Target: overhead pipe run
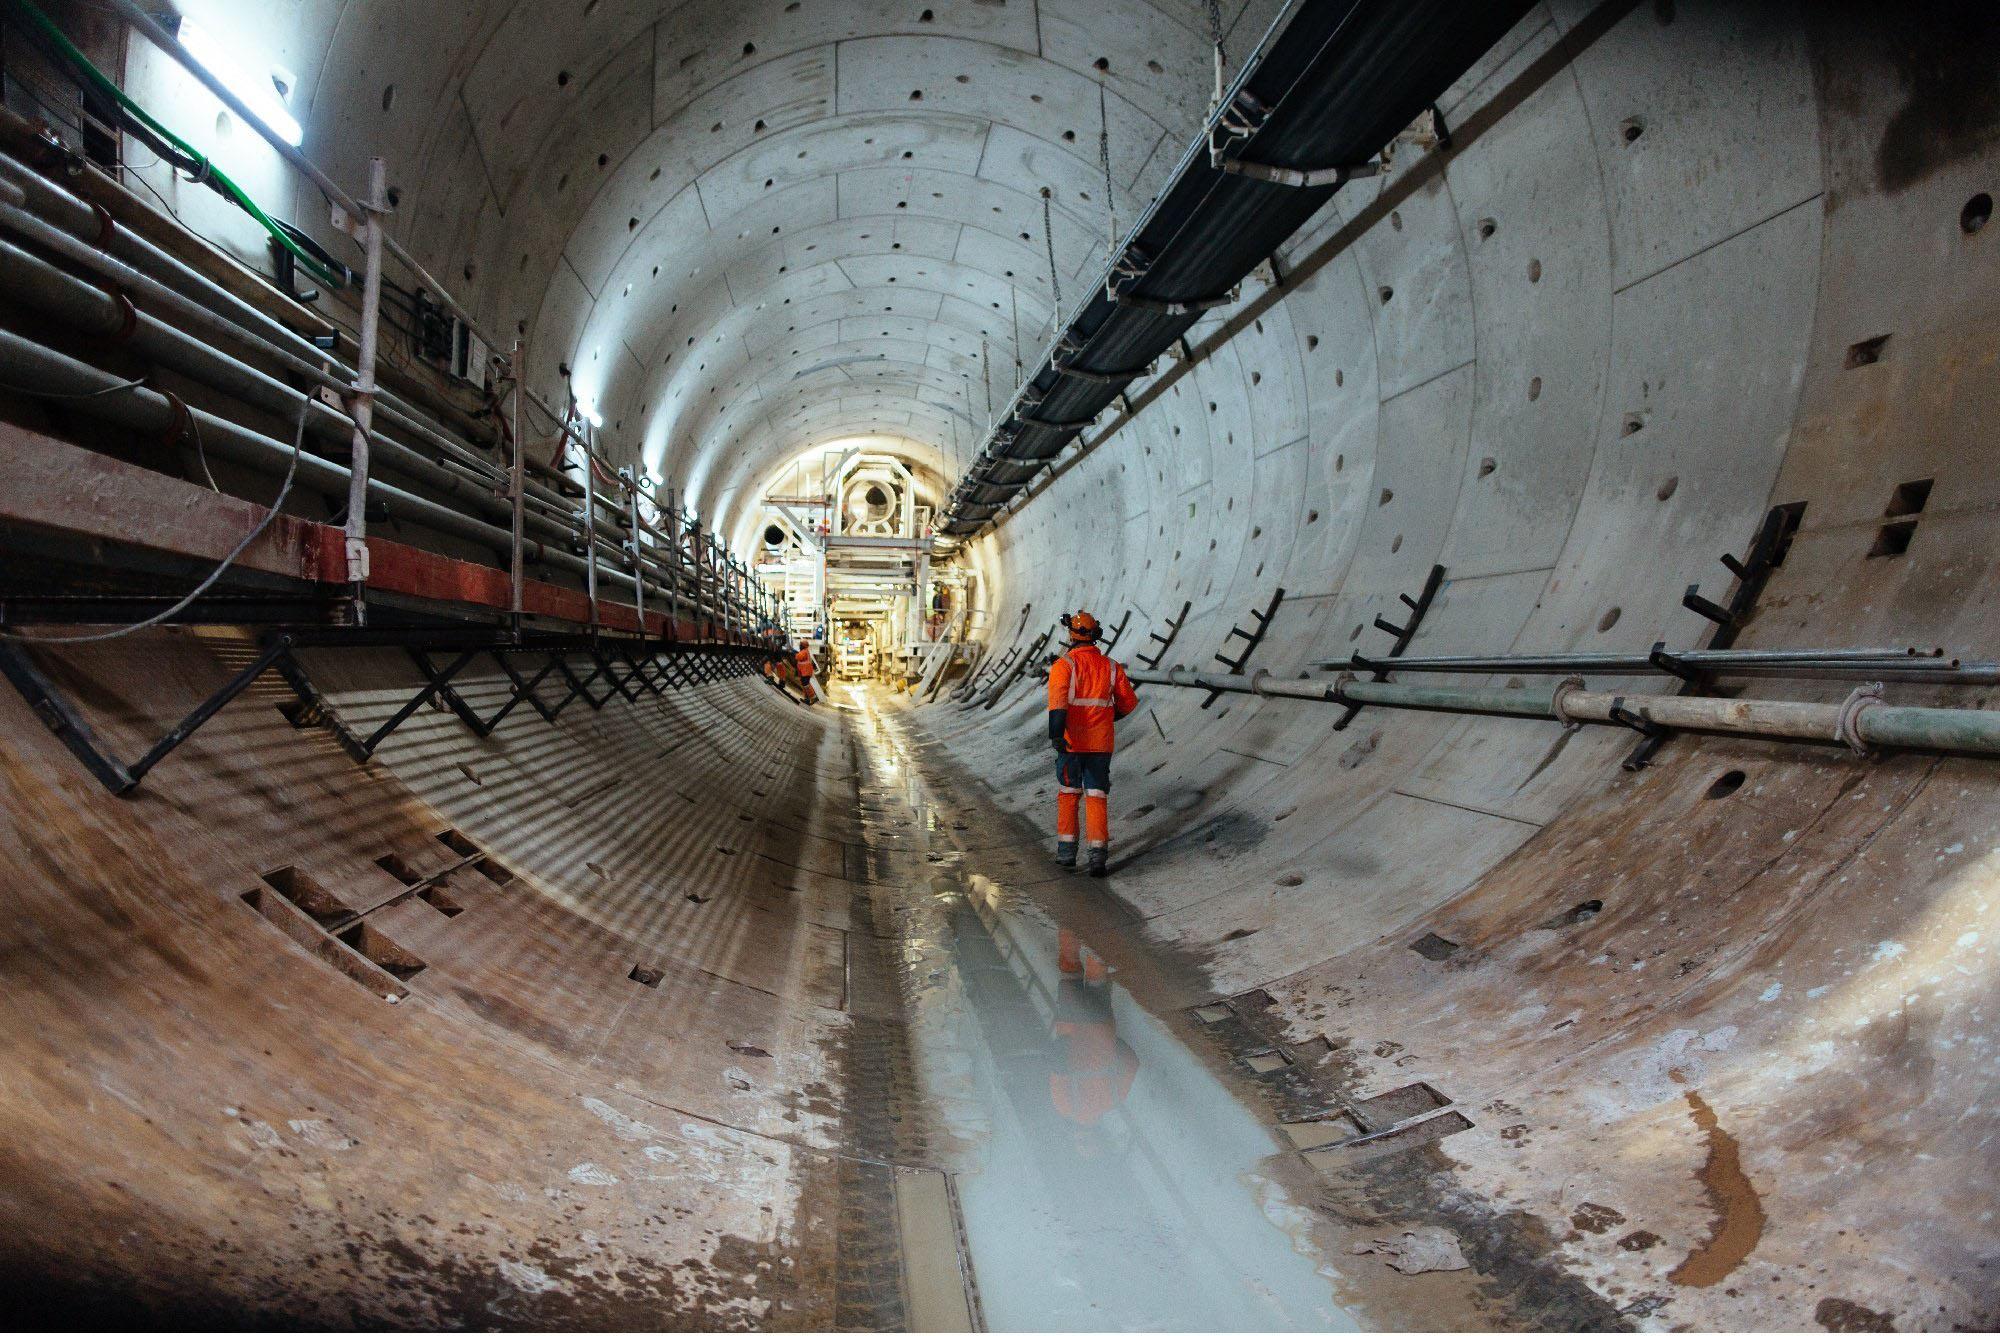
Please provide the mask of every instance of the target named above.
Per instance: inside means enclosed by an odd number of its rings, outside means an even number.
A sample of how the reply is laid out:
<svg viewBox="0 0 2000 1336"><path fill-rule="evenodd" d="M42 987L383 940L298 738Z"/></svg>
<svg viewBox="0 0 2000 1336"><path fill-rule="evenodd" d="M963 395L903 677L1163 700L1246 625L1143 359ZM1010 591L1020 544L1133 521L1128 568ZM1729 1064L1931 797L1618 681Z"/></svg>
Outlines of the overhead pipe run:
<svg viewBox="0 0 2000 1336"><path fill-rule="evenodd" d="M1099 281L1056 333L1033 374L1023 382L950 498L937 529L950 539L982 532L1137 377L1095 368L1146 367L1178 342L1205 312L1232 301L1241 282L1314 215L1342 183L1373 170L1378 152L1414 121L1531 7L1527 0L1439 0L1411 5L1327 0L1296 6L1273 27L1183 155L1167 187L1107 258Z"/></svg>
<svg viewBox="0 0 2000 1336"><path fill-rule="evenodd" d="M372 427L377 402L389 399L376 383L373 366L383 255L395 257L473 337L490 349L500 346L456 299L381 224L387 209L381 160L372 161L368 202L357 202L293 144L277 133L151 15L132 0L111 0L118 14L190 73L321 191L332 206L332 226L353 238L366 253L366 287L361 314L360 351L353 380L339 387L341 407L352 422L347 529L351 618L364 622L367 563L364 498L375 486L368 467L371 448L384 440ZM518 606L525 497L522 477L519 403L524 400L550 419L559 438L579 446L587 473L601 465L591 440L566 414L560 416L522 381L520 342L516 340L511 368L514 431L512 467L501 471L479 460L456 459L461 475L427 460L429 481L451 492L464 483L463 473L496 475L495 492L513 513L508 543ZM721 544L701 543L698 530L671 516L668 527L692 534L692 563L675 545L665 577L676 585L692 573L696 606L702 606L702 566L711 566L708 594L724 631L773 629L770 594ZM637 479L626 488L635 494L625 507L607 497L614 519L608 527L599 516L590 474L582 513L584 572L592 594L593 624L600 543L616 555L629 540L633 587L659 573L661 561L644 557L638 528L623 532L627 510L636 518ZM452 455L461 449L414 413L395 411L391 421ZM197 274L190 286L170 269L163 275L184 293L229 319L239 321L238 311L217 307L207 292L215 286ZM0 201L14 209L32 203L35 186L22 179L18 163L5 164L16 180ZM74 230L73 235L100 249L123 234L94 208L90 211L101 232L93 242L88 231ZM268 351L283 360L296 336L287 330ZM136 263L127 239L122 258ZM254 323L267 326L276 323L259 314ZM64 192L44 186L43 198ZM121 292L117 298L130 310L130 300ZM324 380L331 365L313 378Z"/></svg>
<svg viewBox="0 0 2000 1336"><path fill-rule="evenodd" d="M1543 719L1571 726L1594 724L1642 730L1681 730L1847 746L1856 752L1880 748L2000 755L2000 711L1938 707L1893 706L1881 701L1878 683L1861 686L1839 704L1595 692L1574 677L1546 688L1460 687L1362 681L1345 674L1335 679L1275 678L1261 670L1249 676L1201 672L1179 667L1162 670L1129 670L1135 683L1336 704L1471 715Z"/></svg>
<svg viewBox="0 0 2000 1336"><path fill-rule="evenodd" d="M0 229L103 280L93 283L14 243L0 239L0 281L26 305L81 332L108 338L238 401L283 416L294 415L300 391L218 347L231 344L250 357L266 357L322 392L305 409L306 431L330 453L346 454L356 438L349 381L336 374L339 361L124 228L106 227L90 206L16 160L0 154ZM518 541L510 531L479 522L479 514L502 517L517 509L529 560L589 575L592 567L642 600L638 572L676 608L685 590L716 613L747 612L767 626L765 591L753 584L754 608L733 579L702 594L700 574L671 559L676 540L632 514L637 498L609 518L586 498L584 507L516 468L498 466L377 386L373 399L380 419L365 432L375 463L453 501L449 506L386 484L377 476L309 453L302 459L302 483L350 497L360 478L367 493L406 518L506 551ZM185 413L215 454L268 472L286 456L279 442L66 356L19 335L0 340L0 361L26 373L18 383L27 394L86 378L97 386L73 408L128 425L137 418L160 418L165 432ZM435 457L384 433L385 426L406 433ZM651 534L659 543L634 547L633 532ZM594 542L583 538L586 515Z"/></svg>

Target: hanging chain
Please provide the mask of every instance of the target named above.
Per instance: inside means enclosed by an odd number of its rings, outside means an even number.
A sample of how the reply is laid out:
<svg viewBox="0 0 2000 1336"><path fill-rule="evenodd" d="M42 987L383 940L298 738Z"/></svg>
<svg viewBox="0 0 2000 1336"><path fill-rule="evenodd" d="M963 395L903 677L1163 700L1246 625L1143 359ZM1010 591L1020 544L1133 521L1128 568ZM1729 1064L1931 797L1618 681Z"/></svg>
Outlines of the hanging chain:
<svg viewBox="0 0 2000 1336"><path fill-rule="evenodd" d="M1061 292L1053 242L1051 192L1049 187L1043 186L1041 192L1045 239L1049 264L1052 294L1056 320L1060 318Z"/></svg>
<svg viewBox="0 0 2000 1336"><path fill-rule="evenodd" d="M981 348L982 383L984 388L986 418L990 424L992 416L992 400L988 346L986 339L982 336Z"/></svg>
<svg viewBox="0 0 2000 1336"><path fill-rule="evenodd" d="M1225 80L1226 54L1224 49L1222 21L1219 0L1207 0L1207 14L1214 57L1214 84L1213 105L1219 106L1223 97Z"/></svg>
<svg viewBox="0 0 2000 1336"><path fill-rule="evenodd" d="M1099 138L1100 160L1103 171L1109 247L1114 251L1117 245L1118 235L1113 181L1109 148L1108 119L1105 84L1100 80L1099 87L1100 115L1100 133Z"/></svg>
<svg viewBox="0 0 2000 1336"><path fill-rule="evenodd" d="M1018 288L1009 287L1012 334L1013 364L1014 371L1013 390L1018 393L1023 373L1018 306Z"/></svg>

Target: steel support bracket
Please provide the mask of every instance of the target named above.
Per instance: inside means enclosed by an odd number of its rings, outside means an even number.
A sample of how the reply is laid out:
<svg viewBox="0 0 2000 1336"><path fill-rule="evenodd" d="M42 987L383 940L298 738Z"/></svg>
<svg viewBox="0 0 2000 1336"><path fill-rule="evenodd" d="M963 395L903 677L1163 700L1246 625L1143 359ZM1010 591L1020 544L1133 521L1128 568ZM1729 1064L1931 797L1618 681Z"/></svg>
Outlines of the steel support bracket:
<svg viewBox="0 0 2000 1336"><path fill-rule="evenodd" d="M1391 669L1388 662L1401 656L1411 643L1442 585L1446 569L1440 565L1433 565L1418 596L1399 595L1399 600L1409 609L1409 615L1400 627L1377 615L1373 625L1394 637L1389 654L1380 659L1366 661L1358 654L1352 656L1354 662L1366 664L1372 668L1372 680L1378 682L1387 681ZM1350 703L1344 706L1342 715L1332 726L1335 731L1345 730L1360 713L1362 705Z"/></svg>
<svg viewBox="0 0 2000 1336"><path fill-rule="evenodd" d="M1179 613L1166 623L1166 634L1150 630L1147 637L1158 644L1158 649L1152 653L1135 656L1138 662L1149 671L1157 670L1159 665L1177 638L1190 612L1192 601L1184 601Z"/></svg>
<svg viewBox="0 0 2000 1336"><path fill-rule="evenodd" d="M1217 650L1213 657L1225 666L1231 675L1241 675L1249 660L1260 645L1285 596L1285 590L1280 587L1275 589L1267 606L1261 611L1253 609L1248 616L1255 622L1255 630L1248 630L1234 623L1225 638L1225 646L1231 638L1241 637L1245 643L1241 652L1234 659ZM1222 693L1211 689L1205 696L1200 708L1207 710Z"/></svg>
<svg viewBox="0 0 2000 1336"><path fill-rule="evenodd" d="M1781 566L1802 520L1807 503L1796 502L1777 505L1767 512L1746 556L1740 560L1725 552L1720 559L1737 581L1726 607L1700 596L1698 583L1687 586L1682 605L1715 623L1704 649L1719 650L1731 647L1752 614L1773 570ZM1634 772L1648 765L1672 732L1661 729L1649 735L1620 762L1623 769ZM1700 676L1689 677L1683 676L1679 694L1710 684Z"/></svg>
<svg viewBox="0 0 2000 1336"><path fill-rule="evenodd" d="M0 669L35 713L108 791L123 798L136 790L148 772L290 651L292 637L280 636L268 643L257 657L174 726L140 758L129 765L118 760L58 687L42 672L19 643L0 637Z"/></svg>

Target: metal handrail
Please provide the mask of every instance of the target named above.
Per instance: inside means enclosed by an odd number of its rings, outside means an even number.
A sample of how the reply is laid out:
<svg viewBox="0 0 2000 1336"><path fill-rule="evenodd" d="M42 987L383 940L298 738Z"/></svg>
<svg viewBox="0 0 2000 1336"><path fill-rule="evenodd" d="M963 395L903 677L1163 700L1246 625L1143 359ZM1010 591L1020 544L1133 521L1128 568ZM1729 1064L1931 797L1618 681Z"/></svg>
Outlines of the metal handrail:
<svg viewBox="0 0 2000 1336"><path fill-rule="evenodd" d="M382 258L385 253L404 265L467 330L490 350L502 347L454 294L382 226L388 210L384 159L372 158L369 201L357 201L301 150L274 131L135 0L111 0L116 13L180 65L317 188L338 212L333 225L359 242L365 257L357 379L343 394L355 427L346 533L348 569L357 623L365 621L364 590L367 582L366 495L369 485L369 447L375 398L374 364L378 335ZM525 486L520 406L524 402L542 411L562 438L577 445L584 457L585 527L594 537L585 544L592 625L596 625L595 465L605 465L626 504L610 503L614 512L629 509L635 514L639 484L617 477L586 435L525 384L525 344L516 338L509 361L514 456L507 471L509 500L514 514L510 572L514 587L513 608L518 625L523 565ZM723 562L743 575L758 604L769 603L769 590L721 544L711 538L710 549L720 548ZM732 610L753 611L753 601L717 583L723 623L730 628ZM768 634L774 622L759 610L757 631ZM635 563L635 587L642 586Z"/></svg>

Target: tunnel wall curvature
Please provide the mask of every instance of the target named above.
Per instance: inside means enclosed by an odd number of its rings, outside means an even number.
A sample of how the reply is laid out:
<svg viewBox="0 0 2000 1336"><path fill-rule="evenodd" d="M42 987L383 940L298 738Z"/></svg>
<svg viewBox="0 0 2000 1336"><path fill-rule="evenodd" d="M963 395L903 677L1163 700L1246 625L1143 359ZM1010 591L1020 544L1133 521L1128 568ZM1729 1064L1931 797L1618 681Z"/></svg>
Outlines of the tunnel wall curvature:
<svg viewBox="0 0 2000 1336"><path fill-rule="evenodd" d="M2000 395L1989 306L2000 258L1972 218L2000 168L1995 132L1946 133L1979 99L1946 88L1963 59L1885 19L1780 6L1638 5L1598 32L1587 5L1551 4L1523 24L1441 104L1458 136L1443 161L1408 153L1385 179L1352 183L1276 260L1282 287L1253 312L1220 311L1189 337L1198 354L1140 407L974 547L1003 650L1022 604L1033 606L1023 642L1068 607L1131 623L1117 651L1130 663L1190 604L1166 661L1211 671L1279 588L1286 597L1250 664L1284 676L1353 652L1381 654L1434 563L1447 573L1414 647L1435 654L1630 650L1699 643L1709 624L1680 602L1690 583L1719 599L1769 506L1805 502L1802 527L1745 633L1745 646L1939 645L1978 657L1991 651L1982 431ZM1932 1209L1904 1213L1908 1166L1874 1171L1882 1136L1964 1168L1984 1135L1962 1119L1993 1059L1957 1062L1993 987L1980 922L1993 877L1985 852L2000 790L1984 764L1679 738L1647 772L1620 772L1635 735L1367 709L1342 732L1330 707L1148 686L1117 756L1112 889L1143 917L1142 935L1198 956L1219 995L1269 991L1289 1041L1331 1040L1348 1087L1363 1096L1423 1078L1458 1100L1476 1127L1445 1142L1468 1191L1526 1205L1595 1287L1700 1326L1808 1322L1823 1300L1916 1322L1996 1310L1958 1238L1968 1200L1953 1169L1915 1170ZM1053 792L1035 673L991 711L932 710L926 725L1031 821L1047 823ZM1687 1100L1699 1097L1740 1140L1762 1238L1723 1269L1740 1289L1697 1281L1705 1144ZM1682 1231L1584 1231L1568 1222L1579 1198ZM1749 692L1838 701L1850 684L1764 683ZM1884 519L1920 513L1906 552L1881 551ZM1891 688L1894 696L1972 704L1978 693ZM1934 481L1914 513L1899 484ZM1706 796L1732 770L1742 796Z"/></svg>
<svg viewBox="0 0 2000 1336"><path fill-rule="evenodd" d="M853 813L825 797L854 775L837 731L754 676L563 711L552 725L524 707L482 741L443 709L422 710L358 767L324 725L296 723L292 692L268 677L196 733L128 799L103 791L11 690L0 701L7 797L0 809L8 1039L0 1264L22 1321L416 1325L827 1327L835 1320L836 1218L887 1228L857 1192L841 1111L845 1104ZM226 633L172 631L44 658L113 749L135 755L255 653L255 642ZM346 649L301 655L341 725L367 731L410 697L421 679L402 653ZM456 687L489 716L511 685L493 669L470 668Z"/></svg>

